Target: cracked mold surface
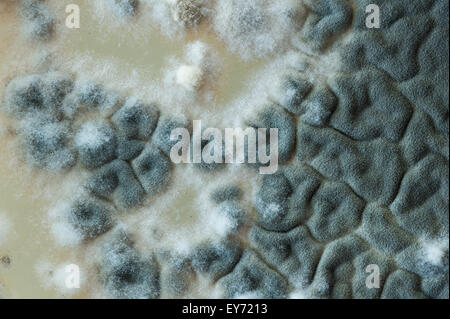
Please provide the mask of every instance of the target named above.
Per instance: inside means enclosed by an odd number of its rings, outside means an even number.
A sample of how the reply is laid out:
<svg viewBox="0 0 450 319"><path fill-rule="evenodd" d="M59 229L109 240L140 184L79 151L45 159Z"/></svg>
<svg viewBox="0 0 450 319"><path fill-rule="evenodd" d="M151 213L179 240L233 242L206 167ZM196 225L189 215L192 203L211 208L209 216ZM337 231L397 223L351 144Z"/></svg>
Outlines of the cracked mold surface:
<svg viewBox="0 0 450 319"><path fill-rule="evenodd" d="M449 298L448 257L449 211L448 1L349 0L289 1L225 0L108 1L79 2L92 26L104 27L105 38L113 38L119 56L122 44L145 42L146 32L157 34L156 44L175 55L161 59L161 75L146 65L152 57L133 63L105 59L104 52L111 43L90 35L98 49L76 51L80 40L64 41L72 35L64 26L64 1L24 1L0 3L11 32L17 32L18 40L10 40L10 52L0 52L1 100L2 161L9 163L5 175L17 165L24 192L43 197L40 212L28 217L47 232L36 237L57 252L48 255L48 250L31 265L45 283L38 283L62 297L140 298ZM220 128L242 126L279 128L279 170L273 175L258 175L254 165L173 164L169 158L171 129L183 127L191 131L192 119ZM20 222L2 211L0 215L0 254L10 252L14 268L14 248L8 248L8 241L20 241ZM78 264L82 270L81 289L75 293L64 287L64 264ZM380 29L367 29L365 8L370 2L380 6ZM367 265L377 265L381 275L379 289L366 287ZM5 270L3 293L20 296ZM22 42L32 43L29 56L11 57ZM230 78L244 89L231 89ZM25 213L16 207L15 217ZM1 210L9 199L3 196ZM225 98L223 91L235 91Z"/></svg>

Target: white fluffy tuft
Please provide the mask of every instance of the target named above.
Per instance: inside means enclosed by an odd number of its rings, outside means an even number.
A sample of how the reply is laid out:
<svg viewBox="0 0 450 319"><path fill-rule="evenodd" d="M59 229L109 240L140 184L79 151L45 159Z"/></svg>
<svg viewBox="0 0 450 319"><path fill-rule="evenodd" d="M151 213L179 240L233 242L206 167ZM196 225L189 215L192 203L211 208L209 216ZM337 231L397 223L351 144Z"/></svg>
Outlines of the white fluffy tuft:
<svg viewBox="0 0 450 319"><path fill-rule="evenodd" d="M214 28L216 32L228 46L233 51L241 55L245 60L255 57L263 57L289 45L291 35L296 33L300 28L301 24L302 10L301 1L281 0L282 1L250 0L218 0L216 7L216 15L214 19Z"/></svg>
<svg viewBox="0 0 450 319"><path fill-rule="evenodd" d="M200 86L203 78L203 71L199 67L192 65L181 65L176 72L176 83L181 86L190 91L194 90Z"/></svg>
<svg viewBox="0 0 450 319"><path fill-rule="evenodd" d="M62 202L49 211L49 218L51 221L51 227L50 231L55 241L55 243L61 246L74 246L82 242L82 237L67 221L67 213L70 208L69 202Z"/></svg>
<svg viewBox="0 0 450 319"><path fill-rule="evenodd" d="M101 128L96 121L90 121L85 123L75 137L75 144L79 147L96 147L101 145L109 141L111 137L103 132Z"/></svg>
<svg viewBox="0 0 450 319"><path fill-rule="evenodd" d="M449 247L448 238L447 240L441 241L430 241L423 243L423 257L425 261L433 265L438 266L442 264L446 255L448 252Z"/></svg>

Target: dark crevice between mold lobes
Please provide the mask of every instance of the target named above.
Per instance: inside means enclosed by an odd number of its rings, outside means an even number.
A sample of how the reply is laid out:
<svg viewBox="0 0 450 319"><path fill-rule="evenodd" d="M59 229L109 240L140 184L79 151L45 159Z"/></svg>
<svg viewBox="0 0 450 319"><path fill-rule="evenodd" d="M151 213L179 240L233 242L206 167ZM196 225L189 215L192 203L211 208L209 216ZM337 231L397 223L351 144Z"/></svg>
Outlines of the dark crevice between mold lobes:
<svg viewBox="0 0 450 319"><path fill-rule="evenodd" d="M410 120L412 115L412 109L408 100L401 94L397 92L396 88L383 73L373 70L364 70L366 71L357 72L349 76L339 76L333 79L331 86L338 99L338 104L331 117L329 123L330 126L353 140L360 140L364 141L371 140L381 137L397 142L401 139Z"/></svg>
<svg viewBox="0 0 450 319"><path fill-rule="evenodd" d="M432 20L429 16L429 9L431 2L409 1L386 1L382 3L377 1L372 2L368 1L357 2L357 11L360 15L356 20L357 22L354 27L357 31L356 34L349 44L342 47L341 54L344 59L346 66L353 70L362 68L366 64L370 64L383 70L390 74L397 81L404 81L414 76L418 72L417 61L417 52L420 46L429 33L433 26ZM365 22L364 8L370 3L374 3L380 6L380 11L385 13L380 15L381 21L381 29L366 29ZM358 59L354 53L358 53L364 59ZM397 41L400 37L403 41Z"/></svg>
<svg viewBox="0 0 450 319"><path fill-rule="evenodd" d="M295 150L296 137L295 128L295 119L286 111L281 107L275 104L271 104L264 107L252 118L247 119L246 124L250 127L257 129L262 128L266 128L266 154L270 154L270 128L278 128L278 163L281 164L287 163L292 157ZM264 165L269 165L269 163L263 165L258 156L257 155L256 164L249 163L250 166L257 167ZM248 141L246 141L246 162L248 162ZM258 143L256 149L257 154L259 153Z"/></svg>
<svg viewBox="0 0 450 319"><path fill-rule="evenodd" d="M191 266L189 259L182 256L175 255L170 253L169 252L170 256L159 256L158 261L165 260L165 266L161 270L161 295L166 296L168 295L172 298L182 298L188 292L191 287L190 283L195 282L195 274ZM165 254L159 254L162 255L167 255Z"/></svg>
<svg viewBox="0 0 450 319"><path fill-rule="evenodd" d="M392 258L372 249L362 253L354 259L353 263L355 271L352 281L352 294L353 298L362 299L376 299L380 298L384 284L389 275L396 269L395 262ZM366 269L368 265L378 265L380 270L380 288L376 289L368 289L366 285L367 275Z"/></svg>
<svg viewBox="0 0 450 319"><path fill-rule="evenodd" d="M361 225L357 232L363 238L375 249L386 254L391 255L398 253L416 241L412 234L402 229L398 223L394 215L388 208L379 206L375 204L368 204L363 212Z"/></svg>
<svg viewBox="0 0 450 319"><path fill-rule="evenodd" d="M278 268L272 265L266 261L265 260L261 254L261 252L255 249L249 245L246 249L252 250L252 251L266 267L275 273L285 281L286 285L286 292L284 297L285 299L292 290L292 285L287 276L281 272Z"/></svg>
<svg viewBox="0 0 450 319"><path fill-rule="evenodd" d="M117 129L119 138L117 153L118 158L125 161L130 161L139 156L146 146L146 141L149 140L157 125L160 113L159 108L154 104L147 104L133 98L128 98L120 109L115 112L112 116L111 119L113 126Z"/></svg>
<svg viewBox="0 0 450 319"><path fill-rule="evenodd" d="M405 249L396 256L396 262L399 267L410 272L420 276L422 279L426 279L444 275L448 274L449 268L449 261L448 246L443 250L441 256L439 256L439 260L427 260L426 251L423 250L427 249L422 245L424 244L414 243Z"/></svg>
<svg viewBox="0 0 450 319"><path fill-rule="evenodd" d="M133 247L133 243L129 236L122 232L112 234L112 239L103 246L103 250L102 261L99 267L100 277L105 288L107 297L131 299L154 298L159 298L160 294L160 272L159 267L154 256L144 257Z"/></svg>
<svg viewBox="0 0 450 319"><path fill-rule="evenodd" d="M154 104L147 105L140 101L133 99L128 99L124 104L111 118L112 123L121 135L128 139L147 140L155 130L159 117L159 110Z"/></svg>
<svg viewBox="0 0 450 319"><path fill-rule="evenodd" d="M434 155L429 155L418 163L407 172L403 179L397 196L390 206L391 211L393 212L402 228L419 236L423 237L448 235L448 162Z"/></svg>
<svg viewBox="0 0 450 319"><path fill-rule="evenodd" d="M430 154L433 154L441 157L447 160L449 159L449 141L447 136L437 131L430 117L426 114L419 110L416 110L407 128L405 135L400 144L402 148L404 158L411 167ZM430 134L426 135L421 132L430 131Z"/></svg>
<svg viewBox="0 0 450 319"><path fill-rule="evenodd" d="M276 84L269 87L269 97L275 102L291 113L298 115L302 113L302 103L311 93L313 86L304 76L301 72L289 70L284 72L279 76L279 80Z"/></svg>
<svg viewBox="0 0 450 319"><path fill-rule="evenodd" d="M306 173L312 169L302 164L291 164L276 174L262 177L263 183L256 196L255 207L258 213L256 223L265 230L288 232L295 228L300 224L308 225L315 237L322 242L328 242L352 232L360 226L361 216L366 204L365 200L356 195L346 184L327 179L312 170L312 173L317 175L316 179L311 179L311 174ZM353 215L348 215L349 211L354 211Z"/></svg>
<svg viewBox="0 0 450 319"><path fill-rule="evenodd" d="M111 205L101 200L90 197L85 197L75 201L71 206L68 216L68 221L83 239L93 239L107 232L113 227L114 223L111 215L115 212Z"/></svg>
<svg viewBox="0 0 450 319"><path fill-rule="evenodd" d="M306 106L303 106L304 112L300 118L307 123L314 126L323 126L327 125L335 110L336 110L337 98L333 92L325 85L317 85L303 103Z"/></svg>
<svg viewBox="0 0 450 319"><path fill-rule="evenodd" d="M242 255L242 248L239 243L229 239L227 239L216 243L208 242L202 243L195 248L191 257L191 264L194 270L200 273L207 273L211 278L215 282L232 272Z"/></svg>
<svg viewBox="0 0 450 319"><path fill-rule="evenodd" d="M137 157L141 154L144 149L146 145L146 142L138 140L130 139L131 140L121 137L119 137L117 151L117 155L118 159L125 161L129 161Z"/></svg>
<svg viewBox="0 0 450 319"><path fill-rule="evenodd" d="M106 134L103 138L99 137L100 143L92 143L94 150L108 150L107 154L111 155L104 158L105 162L110 162L98 168L87 182L86 187L97 196L110 199L121 209L125 209L137 206L143 202L145 193L152 196L163 190L169 182L171 166L168 159L151 143L144 141L149 139L156 127L159 116L159 109L152 104L148 105L134 99L128 99L120 109L113 114L111 120L115 128L117 128L117 133L107 127L111 134L111 140ZM116 156L120 159L113 160Z"/></svg>
<svg viewBox="0 0 450 319"><path fill-rule="evenodd" d="M352 294L350 283L355 271L353 264L353 260L362 253L368 250L367 244L361 239L354 235L349 235L333 242L326 246L318 265L314 278L309 290L313 297L320 298L351 298Z"/></svg>
<svg viewBox="0 0 450 319"><path fill-rule="evenodd" d="M53 122L46 119L36 120L29 126L24 126L23 131L23 135L25 146L26 157L28 161L35 166L49 170L60 170L72 167L75 164L76 160L75 154L69 145L70 135L70 127L67 123L57 122Z"/></svg>
<svg viewBox="0 0 450 319"><path fill-rule="evenodd" d="M281 231L286 232L291 230L308 219L311 213L310 201L312 197L317 191L321 182L316 173L308 174L308 167L296 165L291 165L272 175L264 176L262 184L256 196L254 206L257 213L256 223L262 228L273 231Z"/></svg>
<svg viewBox="0 0 450 319"><path fill-rule="evenodd" d="M84 123L81 128L77 133L75 137L75 143L82 165L88 169L92 169L97 168L109 162L115 158L118 139L116 133L107 121L103 120L92 120Z"/></svg>
<svg viewBox="0 0 450 319"><path fill-rule="evenodd" d="M16 77L6 84L4 98L4 103L8 113L16 118L20 118L29 115L41 115L58 120L63 116L59 108L65 97L73 90L74 80L70 75L65 73L56 71L52 72L32 74Z"/></svg>
<svg viewBox="0 0 450 319"><path fill-rule="evenodd" d="M405 271L401 269L397 269L391 273L387 279L385 284L382 289L381 298L384 299L425 299L426 297L422 292L420 286L420 277L414 274Z"/></svg>
<svg viewBox="0 0 450 319"><path fill-rule="evenodd" d="M24 144L24 151L27 161L38 167L50 170L59 170L72 167L76 161L76 156L70 144L72 137L71 123L65 120L63 114L59 108L66 95L70 94L73 88L73 79L70 75L59 72L27 75L15 78L6 85L3 102L3 106L10 115L17 119L19 137Z"/></svg>
<svg viewBox="0 0 450 319"><path fill-rule="evenodd" d="M272 269L261 260L255 252L248 248L246 248L243 253L242 257L235 267L233 271L219 280L218 284L225 288L225 296L228 298L244 297L249 298L283 298L287 296L288 290L288 284L284 278L279 273Z"/></svg>
<svg viewBox="0 0 450 319"><path fill-rule="evenodd" d="M449 274L447 274L433 278L427 278L423 280L422 279L421 288L424 293L428 298L443 299L448 299L449 293Z"/></svg>
<svg viewBox="0 0 450 319"><path fill-rule="evenodd" d="M315 238L322 242L329 242L353 232L360 224L362 213L365 207L365 202L361 200L347 187L341 183L335 182L322 182L320 187L313 196L311 200L311 204L312 214L306 224Z"/></svg>
<svg viewBox="0 0 450 319"><path fill-rule="evenodd" d="M116 160L103 166L90 177L86 185L87 189L97 196L107 198L111 200L119 207L123 209L127 209L141 204L144 199L144 190L141 185L135 177L131 168L128 163L120 160Z"/></svg>
<svg viewBox="0 0 450 319"><path fill-rule="evenodd" d="M328 178L342 180L351 186L355 193L362 197L367 201L376 201L386 206L392 202L398 183L406 168L398 146L383 139L379 139L369 142L361 142L355 143L350 139L327 128L317 129L304 124L299 125L297 155L298 161L305 161Z"/></svg>
<svg viewBox="0 0 450 319"><path fill-rule="evenodd" d="M317 1L307 1L308 15L301 31L302 40L305 42L315 50L322 52L326 51L335 42L340 38L342 34L349 30L351 26L353 17L353 13L350 2L345 0L321 0Z"/></svg>
<svg viewBox="0 0 450 319"><path fill-rule="evenodd" d="M166 157L153 143L149 143L138 157L132 160L131 165L138 179L145 191L149 196L153 196L165 189L170 181L171 171L172 165L169 158Z"/></svg>
<svg viewBox="0 0 450 319"><path fill-rule="evenodd" d="M249 234L250 244L260 255L264 261L274 269L277 269L287 279L294 288L298 288L305 289L311 282L317 265L323 250L323 244L318 243L311 237L308 229L303 226L299 226L285 233L270 232L262 229L254 225Z"/></svg>
<svg viewBox="0 0 450 319"><path fill-rule="evenodd" d="M157 126L152 138L152 143L158 147L167 157L170 157L170 151L173 146L177 143L177 140L171 140L170 137L172 130L179 128L185 128L191 131L191 126L188 120L185 116L181 115L163 115L160 119Z"/></svg>

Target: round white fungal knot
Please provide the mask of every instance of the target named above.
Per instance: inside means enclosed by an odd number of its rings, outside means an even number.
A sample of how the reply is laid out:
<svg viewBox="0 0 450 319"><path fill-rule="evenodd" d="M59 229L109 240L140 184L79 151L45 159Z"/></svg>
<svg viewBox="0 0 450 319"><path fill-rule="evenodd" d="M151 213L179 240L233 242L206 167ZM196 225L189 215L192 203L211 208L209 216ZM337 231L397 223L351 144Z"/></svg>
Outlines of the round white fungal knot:
<svg viewBox="0 0 450 319"><path fill-rule="evenodd" d="M444 259L448 253L448 242L449 241L445 242L433 241L435 242L428 242L424 243L423 247L424 255L425 260L433 265L438 265L442 264Z"/></svg>
<svg viewBox="0 0 450 319"><path fill-rule="evenodd" d="M176 83L181 86L188 90L192 91L200 88L203 78L203 72L201 68L197 66L191 65L181 65L176 72Z"/></svg>

